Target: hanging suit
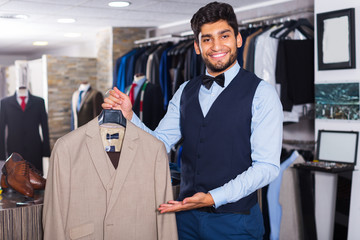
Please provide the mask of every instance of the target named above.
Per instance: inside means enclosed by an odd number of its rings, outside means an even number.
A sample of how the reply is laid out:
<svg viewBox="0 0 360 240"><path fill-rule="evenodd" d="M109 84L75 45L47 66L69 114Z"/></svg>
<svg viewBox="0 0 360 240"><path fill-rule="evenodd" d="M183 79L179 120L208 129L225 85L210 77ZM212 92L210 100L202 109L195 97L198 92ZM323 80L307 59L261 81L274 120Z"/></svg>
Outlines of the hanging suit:
<svg viewBox="0 0 360 240"><path fill-rule="evenodd" d="M173 198L170 178L170 174L167 155L163 143L135 126L131 122L127 122L118 167L114 169L107 154L104 149L97 117L87 124L73 131L59 139L56 143L50 159L50 165L45 193L43 214L44 234L44 239L98 239L152 240L159 239L170 240L177 239L177 230L174 214L160 214L157 210L158 206Z"/></svg>
<svg viewBox="0 0 360 240"><path fill-rule="evenodd" d="M33 95L29 92L28 97L29 97L24 112L21 108L17 100L16 93L12 96L7 97L1 100L0 105L0 160L4 160L14 152L18 153L26 160L33 164L36 168L42 172L42 157L50 157L50 151L48 121L47 114L45 108L45 104L43 99ZM39 132L39 126L41 126L42 134L42 139ZM5 130L7 128L7 137L5 140Z"/></svg>
<svg viewBox="0 0 360 240"><path fill-rule="evenodd" d="M73 94L72 98L71 117L71 130L73 130L87 123L95 117L100 113L102 109L101 105L103 102L103 98L102 93L90 87L88 91L85 94L82 101L81 102L80 110L78 112L76 109L79 96L79 90L76 90Z"/></svg>

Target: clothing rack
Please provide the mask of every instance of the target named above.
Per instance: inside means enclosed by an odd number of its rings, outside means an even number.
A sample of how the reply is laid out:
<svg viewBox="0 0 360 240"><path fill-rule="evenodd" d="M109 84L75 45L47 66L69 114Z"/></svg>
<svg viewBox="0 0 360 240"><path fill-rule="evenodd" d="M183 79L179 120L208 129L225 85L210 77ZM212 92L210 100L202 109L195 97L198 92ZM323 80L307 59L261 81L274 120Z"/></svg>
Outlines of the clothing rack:
<svg viewBox="0 0 360 240"><path fill-rule="evenodd" d="M179 38L183 36L176 34L169 34L167 35L160 36L156 37L153 37L137 40L134 41L134 44L140 44L149 43L161 40L172 38Z"/></svg>
<svg viewBox="0 0 360 240"><path fill-rule="evenodd" d="M314 9L299 9L299 10L287 12L279 14L270 15L261 17L254 18L242 20L239 22L239 26L254 23L262 22L270 20L274 20L301 14L308 13L314 13ZM193 31L189 30L178 34L169 34L161 36L146 38L134 41L134 44L141 44L155 42L161 40L174 38L178 38L189 37L193 36Z"/></svg>
<svg viewBox="0 0 360 240"><path fill-rule="evenodd" d="M314 13L314 10L312 9L298 9L300 10L293 11L277 14L260 17L248 19L242 20L240 21L239 25L243 25L248 24L262 22L266 21L279 19L287 17L292 17L290 16L297 15L307 13Z"/></svg>

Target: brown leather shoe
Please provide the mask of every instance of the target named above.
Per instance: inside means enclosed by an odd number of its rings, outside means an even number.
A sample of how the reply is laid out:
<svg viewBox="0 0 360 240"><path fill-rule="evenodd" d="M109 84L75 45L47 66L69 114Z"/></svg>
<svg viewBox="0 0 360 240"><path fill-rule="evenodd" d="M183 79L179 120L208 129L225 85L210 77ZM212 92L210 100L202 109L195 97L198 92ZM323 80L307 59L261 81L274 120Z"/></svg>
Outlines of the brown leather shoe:
<svg viewBox="0 0 360 240"><path fill-rule="evenodd" d="M41 190L45 189L46 181L47 180L43 178L41 174L35 167L35 166L28 162L29 166L29 174L30 182L34 190Z"/></svg>
<svg viewBox="0 0 360 240"><path fill-rule="evenodd" d="M25 160L17 153L13 153L6 161L5 165L3 166L2 171L5 176L5 182L7 186L11 186L13 189L22 194L29 197L33 197L34 193L34 190L30 182L29 173L29 166Z"/></svg>
<svg viewBox="0 0 360 240"><path fill-rule="evenodd" d="M32 170L30 166L29 173L30 184L32 185L32 186L34 190L41 190L45 189L46 181L46 179L45 179L35 171ZM6 178L4 174L1 177L1 187L3 190L9 188L9 187L6 182Z"/></svg>

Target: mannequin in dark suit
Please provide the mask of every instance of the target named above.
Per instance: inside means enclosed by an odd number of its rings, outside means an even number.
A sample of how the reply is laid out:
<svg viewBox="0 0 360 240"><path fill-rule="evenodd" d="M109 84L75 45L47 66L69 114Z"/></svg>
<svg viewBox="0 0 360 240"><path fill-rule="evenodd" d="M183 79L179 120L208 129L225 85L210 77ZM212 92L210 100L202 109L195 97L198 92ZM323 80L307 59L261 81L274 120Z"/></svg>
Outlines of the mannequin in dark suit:
<svg viewBox="0 0 360 240"><path fill-rule="evenodd" d="M97 90L92 88L89 83L85 82L79 86L79 89L74 92L72 97L71 118L71 130L77 129L79 127L87 123L95 117L100 114L101 110L102 110L101 105L103 101L103 95ZM83 91L82 96L79 103L79 95L80 91Z"/></svg>
<svg viewBox="0 0 360 240"><path fill-rule="evenodd" d="M148 82L144 74L136 74L134 77L133 83L137 83L138 87L137 91L135 90L133 109L134 113L151 129L154 130L157 126L165 113L163 99L163 97L160 86L152 83ZM142 106L142 116L140 116L141 94L143 88L144 94Z"/></svg>
<svg viewBox="0 0 360 240"><path fill-rule="evenodd" d="M0 105L0 159L4 160L14 152L18 153L26 160L34 165L38 170L43 171L42 162L42 157L50 157L50 152L49 135L47 114L45 108L45 104L43 99L33 95L25 89L28 97L24 112L22 109L17 99L19 94L19 90L12 96L7 97L1 100ZM39 126L41 126L42 134L42 138L40 137ZM7 127L7 138L5 135L5 130Z"/></svg>

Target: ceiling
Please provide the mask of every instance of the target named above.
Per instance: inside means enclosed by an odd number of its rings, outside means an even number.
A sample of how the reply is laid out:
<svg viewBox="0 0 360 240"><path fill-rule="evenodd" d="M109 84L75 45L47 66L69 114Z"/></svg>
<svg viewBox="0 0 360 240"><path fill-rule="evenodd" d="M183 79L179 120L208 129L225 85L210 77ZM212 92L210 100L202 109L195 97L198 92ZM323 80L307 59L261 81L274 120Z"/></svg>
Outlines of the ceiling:
<svg viewBox="0 0 360 240"><path fill-rule="evenodd" d="M89 41L89 39L95 39L96 32L107 27L162 27L166 26L170 23L182 22L190 20L195 11L210 1L202 0L129 0L131 5L124 8L112 8L108 6L109 0L4 0L0 0L0 55L27 55L42 51L48 51L52 49L57 49L76 44L82 44ZM232 5L234 9L248 6L264 2L292 1L290 0L231 0L226 2ZM26 19L9 19L5 17L14 14L24 14L29 17ZM57 23L58 18L72 18L76 19L76 23ZM49 46L32 46L33 41L49 41ZM65 37L64 33L80 33L81 37L75 38Z"/></svg>

